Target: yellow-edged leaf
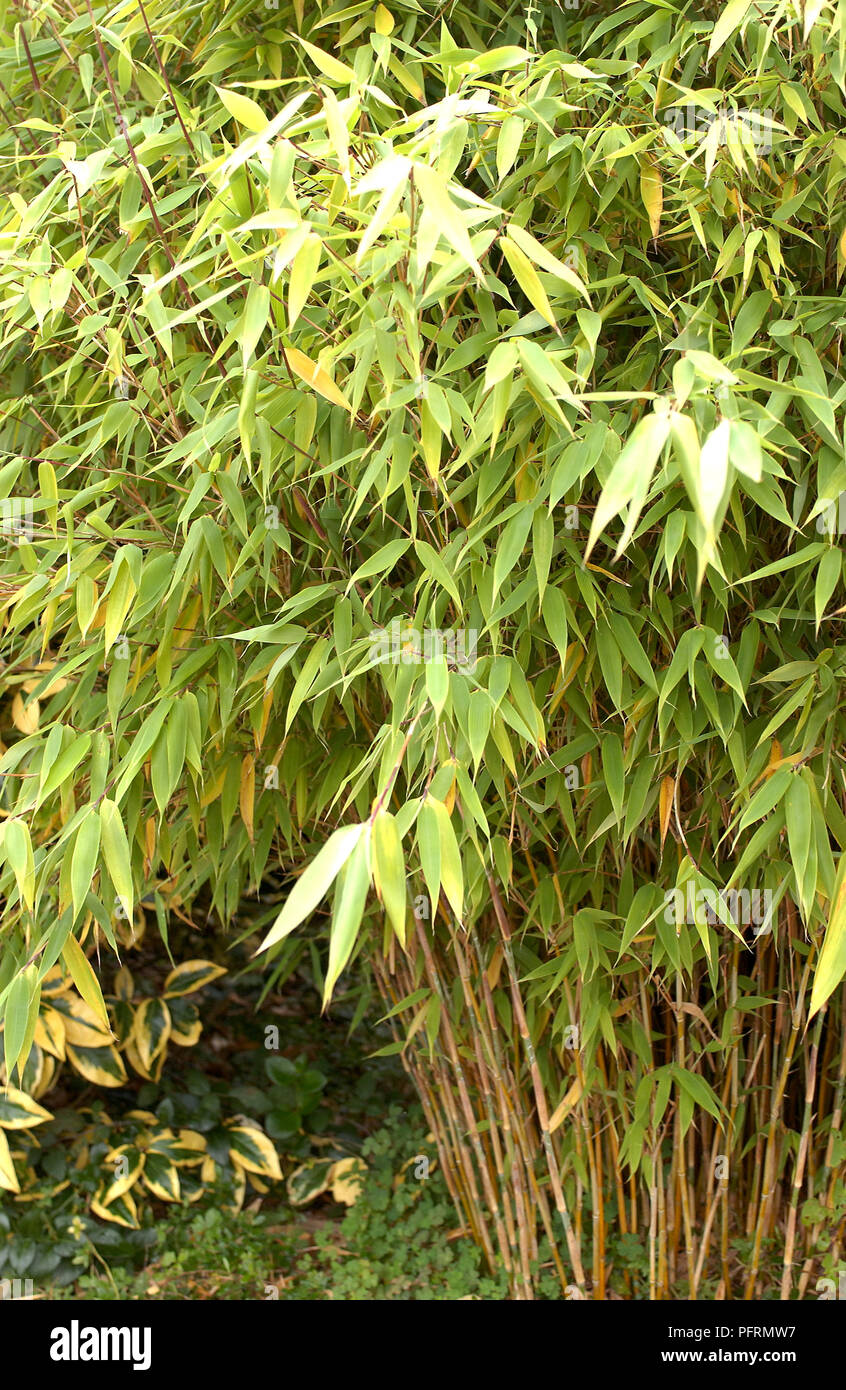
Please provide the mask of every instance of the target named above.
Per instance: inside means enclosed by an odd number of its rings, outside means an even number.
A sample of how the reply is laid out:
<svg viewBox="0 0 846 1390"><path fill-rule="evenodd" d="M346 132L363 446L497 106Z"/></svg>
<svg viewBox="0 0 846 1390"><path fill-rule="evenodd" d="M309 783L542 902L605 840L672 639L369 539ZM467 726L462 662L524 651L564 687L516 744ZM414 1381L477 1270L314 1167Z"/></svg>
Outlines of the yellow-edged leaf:
<svg viewBox="0 0 846 1390"><path fill-rule="evenodd" d="M347 1206L352 1206L359 1197L366 1173L366 1166L360 1158L352 1157L339 1160L334 1164L331 1173L331 1186L333 1199Z"/></svg>
<svg viewBox="0 0 846 1390"><path fill-rule="evenodd" d="M204 987L227 972L225 968L203 959L194 959L183 962L168 974L164 983L163 998L175 998L189 994Z"/></svg>
<svg viewBox="0 0 846 1390"><path fill-rule="evenodd" d="M17 1130L28 1129L53 1118L50 1112L39 1105L27 1093L12 1086L7 1086L0 1091L0 1128L7 1130Z"/></svg>
<svg viewBox="0 0 846 1390"><path fill-rule="evenodd" d="M67 1045L67 1057L75 1069L87 1080L98 1086L109 1088L115 1088L126 1084L127 1077L121 1056L114 1047L82 1048Z"/></svg>
<svg viewBox="0 0 846 1390"><path fill-rule="evenodd" d="M159 998L151 998L144 1001L136 1011L132 1039L143 1065L147 1071L152 1072L157 1059L166 1047L172 1030L172 1022L170 1012L165 1001Z"/></svg>
<svg viewBox="0 0 846 1390"><path fill-rule="evenodd" d="M228 1127L230 1156L235 1164L247 1171L281 1180L282 1175L276 1150L270 1138L259 1129L245 1124L240 1124Z"/></svg>
<svg viewBox="0 0 846 1390"><path fill-rule="evenodd" d="M13 1163L7 1139L4 1132L0 1129L0 1189L12 1192L16 1194L20 1193L20 1185Z"/></svg>

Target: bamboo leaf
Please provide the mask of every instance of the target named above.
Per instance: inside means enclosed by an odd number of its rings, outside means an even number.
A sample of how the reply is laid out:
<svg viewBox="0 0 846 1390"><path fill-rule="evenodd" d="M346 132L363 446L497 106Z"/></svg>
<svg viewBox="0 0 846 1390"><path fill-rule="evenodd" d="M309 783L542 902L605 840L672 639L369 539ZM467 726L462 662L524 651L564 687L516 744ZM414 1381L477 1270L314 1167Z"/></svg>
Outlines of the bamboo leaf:
<svg viewBox="0 0 846 1390"><path fill-rule="evenodd" d="M329 942L329 958L323 994L324 1010L331 998L336 982L349 960L355 945L371 880L368 862L370 832L365 827L341 871L336 888Z"/></svg>
<svg viewBox="0 0 846 1390"><path fill-rule="evenodd" d="M306 385L332 404L338 405L349 411L353 410L345 396L336 385L325 369L297 349L287 348L285 352L286 360L294 372Z"/></svg>
<svg viewBox="0 0 846 1390"><path fill-rule="evenodd" d="M254 132L263 132L269 123L260 106L255 102L241 93L230 89L216 87L215 91L228 112L242 125L247 129Z"/></svg>
<svg viewBox="0 0 846 1390"><path fill-rule="evenodd" d="M365 827L359 824L342 827L334 833L299 877L285 904L259 949L265 951L282 940L308 917L322 900L361 839Z"/></svg>

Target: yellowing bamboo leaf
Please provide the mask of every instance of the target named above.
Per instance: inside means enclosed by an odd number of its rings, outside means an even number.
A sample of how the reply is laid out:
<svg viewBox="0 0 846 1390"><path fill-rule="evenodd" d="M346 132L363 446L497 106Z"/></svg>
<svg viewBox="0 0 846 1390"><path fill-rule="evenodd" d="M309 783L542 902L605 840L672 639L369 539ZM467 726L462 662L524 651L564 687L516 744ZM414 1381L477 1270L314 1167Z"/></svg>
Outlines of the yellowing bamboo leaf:
<svg viewBox="0 0 846 1390"><path fill-rule="evenodd" d="M39 726L40 712L40 704L38 699L31 699L25 703L19 690L13 697L11 712L12 721L16 729L24 735L28 735L36 732Z"/></svg>
<svg viewBox="0 0 846 1390"><path fill-rule="evenodd" d="M59 693L68 686L68 680L63 677L58 677L46 687L41 689L41 698L47 699L51 698L54 694ZM43 684L41 676L22 681L22 689L29 694Z"/></svg>
<svg viewBox="0 0 846 1390"><path fill-rule="evenodd" d="M526 255L508 235L502 234L499 239L499 243L520 287L532 305L551 326L557 329L557 323L545 291L534 267Z"/></svg>
<svg viewBox="0 0 846 1390"><path fill-rule="evenodd" d="M288 347L284 351L289 365L299 378L308 386L331 403L342 407L352 413L352 407L346 397L336 385L325 369L297 349Z"/></svg>
<svg viewBox="0 0 846 1390"><path fill-rule="evenodd" d="M641 165L640 186L642 200L648 216L652 237L657 238L659 233L663 204L663 189L661 172L658 165L646 159Z"/></svg>
<svg viewBox="0 0 846 1390"><path fill-rule="evenodd" d="M246 754L242 760L239 790L239 804L242 820L247 830L250 841L254 841L254 823L253 825L255 794L255 760L252 755Z"/></svg>
<svg viewBox="0 0 846 1390"><path fill-rule="evenodd" d="M549 1133L554 1133L582 1097L583 1091L583 1083L578 1077L573 1083L551 1116L548 1125Z"/></svg>
<svg viewBox="0 0 846 1390"><path fill-rule="evenodd" d="M667 834L675 796L675 779L667 774L662 780L660 789L659 800L660 843L662 848Z"/></svg>

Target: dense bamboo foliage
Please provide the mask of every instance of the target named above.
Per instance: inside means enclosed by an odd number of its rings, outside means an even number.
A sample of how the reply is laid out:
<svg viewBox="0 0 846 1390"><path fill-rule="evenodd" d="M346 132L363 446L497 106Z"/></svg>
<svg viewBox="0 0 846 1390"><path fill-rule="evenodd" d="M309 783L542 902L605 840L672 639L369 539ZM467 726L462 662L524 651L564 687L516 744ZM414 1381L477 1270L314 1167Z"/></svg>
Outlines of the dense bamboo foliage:
<svg viewBox="0 0 846 1390"><path fill-rule="evenodd" d="M31 1051L43 978L61 958L97 1004L93 949L110 958L119 924L147 894L161 926L199 902L226 924L267 876L291 876L282 912L259 916L272 981L285 975L309 918L326 929L325 1001L356 956L373 971L428 1114L458 1211L518 1297L531 1297L545 1268L571 1296L812 1297L842 1261L846 971L843 580L843 323L846 13L844 0L476 4L128 0L113 7L33 2L6 13L0 68L0 372L2 827L0 996L7 1076Z"/></svg>

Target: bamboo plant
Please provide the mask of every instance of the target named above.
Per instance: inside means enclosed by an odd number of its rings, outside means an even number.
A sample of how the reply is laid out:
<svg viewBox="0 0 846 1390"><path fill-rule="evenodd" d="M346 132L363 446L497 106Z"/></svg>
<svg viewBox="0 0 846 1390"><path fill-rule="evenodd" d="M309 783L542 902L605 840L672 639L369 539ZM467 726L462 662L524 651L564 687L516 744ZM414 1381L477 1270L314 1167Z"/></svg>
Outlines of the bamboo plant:
<svg viewBox="0 0 846 1390"><path fill-rule="evenodd" d="M838 0L570 4L176 0L27 0L4 8L0 70L0 462L1 1004L7 1078L26 1063L43 978L60 959L110 956L117 921L148 895L166 940L168 914L234 923L245 896L282 875L284 901L254 921L259 966L277 981L304 931L322 941L325 1008L354 960L372 974L436 1138L456 1208L491 1264L507 1270L514 1297L813 1297L837 1278L846 1212L843 1160L846 783L843 755L844 310L846 4Z"/></svg>

